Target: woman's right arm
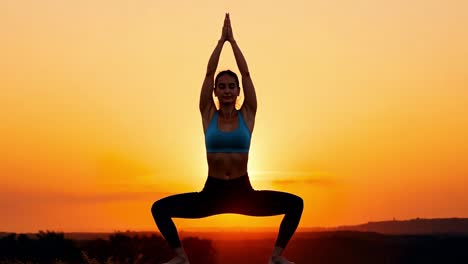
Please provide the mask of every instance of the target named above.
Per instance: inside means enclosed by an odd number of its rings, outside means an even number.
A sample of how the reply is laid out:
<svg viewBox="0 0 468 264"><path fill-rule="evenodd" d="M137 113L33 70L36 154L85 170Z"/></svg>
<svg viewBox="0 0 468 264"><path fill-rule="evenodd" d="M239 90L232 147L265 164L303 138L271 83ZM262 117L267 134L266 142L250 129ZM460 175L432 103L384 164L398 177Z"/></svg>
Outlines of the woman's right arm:
<svg viewBox="0 0 468 264"><path fill-rule="evenodd" d="M211 110L215 105L213 100L212 95L214 84L214 77L217 67L219 60L220 55L225 41L226 41L227 31L227 15L226 15L223 27L221 39L218 42L209 60L205 77L201 90L199 107L202 115L203 116Z"/></svg>
<svg viewBox="0 0 468 264"><path fill-rule="evenodd" d="M200 103L199 107L202 114L214 103L212 96L213 89L214 85L214 77L217 67L219 60L220 55L224 42L225 41L219 40L217 45L212 54L209 60L205 77L202 87L200 97Z"/></svg>

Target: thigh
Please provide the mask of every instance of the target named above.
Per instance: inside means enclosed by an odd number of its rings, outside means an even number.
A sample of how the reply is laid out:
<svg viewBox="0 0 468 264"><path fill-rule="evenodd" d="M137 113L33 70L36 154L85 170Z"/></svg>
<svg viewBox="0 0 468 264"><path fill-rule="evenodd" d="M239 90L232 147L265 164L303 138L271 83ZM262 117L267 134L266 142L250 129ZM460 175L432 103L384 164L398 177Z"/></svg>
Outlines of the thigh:
<svg viewBox="0 0 468 264"><path fill-rule="evenodd" d="M301 198L293 194L285 192L269 190L255 190L246 195L238 198L237 202L233 203L230 209L231 212L245 215L254 216L271 216L276 215L285 214L289 207L293 205L294 203L299 202Z"/></svg>
<svg viewBox="0 0 468 264"><path fill-rule="evenodd" d="M219 213L220 204L216 200L209 196L199 192L191 192L187 193L184 193L172 195L161 199L155 202L154 207L157 211L161 211L167 214L171 217L178 218L200 218L205 217Z"/></svg>

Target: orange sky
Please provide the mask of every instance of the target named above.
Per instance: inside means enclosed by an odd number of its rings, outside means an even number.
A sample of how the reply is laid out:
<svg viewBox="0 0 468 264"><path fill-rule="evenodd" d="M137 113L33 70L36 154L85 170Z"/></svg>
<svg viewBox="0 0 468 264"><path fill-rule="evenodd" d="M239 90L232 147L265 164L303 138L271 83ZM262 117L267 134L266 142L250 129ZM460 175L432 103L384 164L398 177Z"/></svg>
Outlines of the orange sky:
<svg viewBox="0 0 468 264"><path fill-rule="evenodd" d="M2 191L0 195L0 231L35 232L39 230L80 231L157 230L149 211L153 201L171 194L201 190L208 173L198 99L208 59L220 35L225 12L230 12L234 35L247 60L257 93L258 111L250 153L249 172L254 188L287 191L304 197L305 207L300 227L352 224L396 218L468 217L468 199L465 193L468 175L468 77L468 1L324 1L198 1L84 1L0 1L0 88L0 170ZM199 219L175 219L178 228L215 227L278 227L282 217L252 217L228 214ZM238 70L229 44L225 44L218 68Z"/></svg>

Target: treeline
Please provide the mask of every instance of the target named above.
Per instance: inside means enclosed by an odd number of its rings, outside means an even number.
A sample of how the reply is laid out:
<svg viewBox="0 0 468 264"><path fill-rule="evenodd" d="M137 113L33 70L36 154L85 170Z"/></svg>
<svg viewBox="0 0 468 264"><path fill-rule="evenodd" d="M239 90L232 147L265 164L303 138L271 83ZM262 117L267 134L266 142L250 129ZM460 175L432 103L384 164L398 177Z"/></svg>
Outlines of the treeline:
<svg viewBox="0 0 468 264"><path fill-rule="evenodd" d="M124 233L115 233L109 236L109 239L75 240L65 238L64 233L58 233L51 231L41 231L33 237L23 234L12 233L0 238L0 264L13 263L36 263L45 264L56 263L79 264L83 263L94 264L104 263L108 264L115 263L126 263L131 264L142 263L161 263L168 260L174 256L172 251L168 246L166 241L160 236L154 234L150 236L129 235ZM192 264L215 264L216 252L210 240L200 239L197 237L188 237L181 240Z"/></svg>

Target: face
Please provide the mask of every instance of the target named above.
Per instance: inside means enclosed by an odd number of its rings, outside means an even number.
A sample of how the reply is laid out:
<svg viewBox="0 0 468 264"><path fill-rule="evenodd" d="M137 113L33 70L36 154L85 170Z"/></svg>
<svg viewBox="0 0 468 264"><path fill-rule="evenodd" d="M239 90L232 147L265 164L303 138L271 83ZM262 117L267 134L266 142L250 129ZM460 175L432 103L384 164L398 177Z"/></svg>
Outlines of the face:
<svg viewBox="0 0 468 264"><path fill-rule="evenodd" d="M221 104L226 104L233 103L235 104L237 96L239 95L240 89L241 88L237 87L236 83L234 78L226 74L224 74L219 77L217 85L214 92L218 99Z"/></svg>

